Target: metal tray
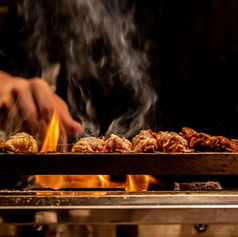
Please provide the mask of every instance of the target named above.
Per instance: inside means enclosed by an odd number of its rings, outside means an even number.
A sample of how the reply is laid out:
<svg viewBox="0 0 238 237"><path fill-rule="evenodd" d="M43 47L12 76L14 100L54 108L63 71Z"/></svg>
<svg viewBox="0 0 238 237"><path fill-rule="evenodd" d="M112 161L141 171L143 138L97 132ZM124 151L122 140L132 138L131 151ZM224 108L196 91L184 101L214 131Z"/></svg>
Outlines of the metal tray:
<svg viewBox="0 0 238 237"><path fill-rule="evenodd" d="M99 195L90 194L86 195L79 193L59 195L57 192L53 194L47 195L32 194L20 193L20 195L0 193L0 212L1 220L0 227L4 225L43 225L100 225L116 225L171 224L192 224L196 223L211 224L238 224L237 212L238 212L238 192L216 192L190 192L189 194L185 192L137 192L133 193L117 192L110 192L105 194ZM204 236L220 236L213 233L209 235ZM222 236L237 236L235 235L230 235L231 230L228 235L219 235ZM223 229L221 233L225 233ZM198 234L193 236L201 236ZM190 234L185 236L191 236Z"/></svg>
<svg viewBox="0 0 238 237"><path fill-rule="evenodd" d="M157 153L151 153L135 154L131 153L127 154L108 153L92 154L57 153L18 154L0 154L0 175L28 175L43 174L48 175L63 174L67 175L80 174L105 174L114 175L137 174L164 175L238 175L238 153L217 153L212 152L200 153L167 153L159 152Z"/></svg>

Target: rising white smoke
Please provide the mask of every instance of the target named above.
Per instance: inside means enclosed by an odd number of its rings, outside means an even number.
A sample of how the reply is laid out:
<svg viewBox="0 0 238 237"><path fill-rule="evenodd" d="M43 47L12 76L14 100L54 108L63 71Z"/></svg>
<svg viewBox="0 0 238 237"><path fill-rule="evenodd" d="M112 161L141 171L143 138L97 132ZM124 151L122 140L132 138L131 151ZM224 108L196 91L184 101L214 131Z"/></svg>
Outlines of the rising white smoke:
<svg viewBox="0 0 238 237"><path fill-rule="evenodd" d="M70 106L71 113L75 116L77 115L86 131L94 135L99 135L100 131L100 125L97 121L97 116L92 101L92 96L90 88L83 85L92 78L100 83L105 93L111 90L115 85L115 81L118 80L124 85L124 88L130 88L131 96L131 100L136 102L136 108L127 109L113 120L108 129L107 134L114 133L119 135L128 137L133 135L146 125L146 117L153 107L157 99L156 94L150 84L150 81L146 73L148 66L148 62L145 54L134 49L132 43L132 36L136 31L133 21L133 11L126 11L122 6L123 1L118 0L44 0L38 1L24 0L21 10L25 25L29 32L29 36L27 40L28 52L33 58L37 57L43 71L53 63L61 63L61 66L67 70L68 101ZM71 93L76 87L80 93L84 105L75 100L75 93ZM83 106L86 113L79 113L79 108ZM99 47L96 52L95 54L95 47Z"/></svg>

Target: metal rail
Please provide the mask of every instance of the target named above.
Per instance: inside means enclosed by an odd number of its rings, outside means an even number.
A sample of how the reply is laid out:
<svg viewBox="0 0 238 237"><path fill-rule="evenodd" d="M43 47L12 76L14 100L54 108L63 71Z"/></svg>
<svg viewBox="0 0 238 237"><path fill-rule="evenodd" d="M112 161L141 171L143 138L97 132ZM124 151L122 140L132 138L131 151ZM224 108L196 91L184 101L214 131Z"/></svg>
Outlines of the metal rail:
<svg viewBox="0 0 238 237"><path fill-rule="evenodd" d="M70 195L51 195L13 195L1 195L0 200L0 213L1 225L14 223L15 225L30 224L67 224L71 225L80 224L118 224L194 224L198 223L215 224L238 224L238 192L214 191L212 192L148 192L140 193L111 192L101 195L80 195L80 193L67 193Z"/></svg>

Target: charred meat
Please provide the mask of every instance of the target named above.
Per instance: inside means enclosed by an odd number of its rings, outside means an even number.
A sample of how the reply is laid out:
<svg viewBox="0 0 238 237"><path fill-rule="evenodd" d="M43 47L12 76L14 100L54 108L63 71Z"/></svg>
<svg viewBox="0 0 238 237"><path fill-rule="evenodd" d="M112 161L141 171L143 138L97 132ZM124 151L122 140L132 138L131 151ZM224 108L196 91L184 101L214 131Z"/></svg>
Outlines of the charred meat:
<svg viewBox="0 0 238 237"><path fill-rule="evenodd" d="M192 138L193 137L198 133L194 130L188 127L183 127L182 130L182 135L186 140L190 141Z"/></svg>
<svg viewBox="0 0 238 237"><path fill-rule="evenodd" d="M32 153L38 152L38 148L37 141L30 135L26 133L22 132L23 133L18 133L15 135L10 137L8 141L4 143L4 150L6 150L16 152L34 152Z"/></svg>
<svg viewBox="0 0 238 237"><path fill-rule="evenodd" d="M132 152L133 148L132 149L132 144L129 140L124 137L122 138L116 135L112 134L108 140L106 140L104 148L104 152L118 152L123 153Z"/></svg>
<svg viewBox="0 0 238 237"><path fill-rule="evenodd" d="M164 132L160 131L158 134L154 133L154 135L156 138L157 143L158 147L157 149L159 150L163 150L165 152L188 152L189 150L188 146L188 142L186 139L174 132Z"/></svg>
<svg viewBox="0 0 238 237"><path fill-rule="evenodd" d="M204 151L202 150L209 151L224 151L226 150L236 152L238 151L238 144L222 136L211 136L207 134L203 133L197 133L196 131L186 127L182 129L184 138L186 138L189 142L189 147L194 149Z"/></svg>
<svg viewBox="0 0 238 237"><path fill-rule="evenodd" d="M86 153L99 152L103 152L105 142L103 137L103 139L99 139L95 137L87 137L85 138L81 138L73 147L71 151L75 153Z"/></svg>
<svg viewBox="0 0 238 237"><path fill-rule="evenodd" d="M148 152L152 152L156 151L158 146L157 143L156 139L153 134L152 130L142 130L141 132L132 139L133 149L133 150L135 153Z"/></svg>

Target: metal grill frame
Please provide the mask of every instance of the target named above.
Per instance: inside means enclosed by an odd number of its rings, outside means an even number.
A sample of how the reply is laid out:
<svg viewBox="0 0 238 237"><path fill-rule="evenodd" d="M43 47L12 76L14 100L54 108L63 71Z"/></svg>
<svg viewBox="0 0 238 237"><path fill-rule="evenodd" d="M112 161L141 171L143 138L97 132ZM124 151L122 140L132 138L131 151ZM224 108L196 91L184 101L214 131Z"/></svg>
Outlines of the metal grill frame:
<svg viewBox="0 0 238 237"><path fill-rule="evenodd" d="M86 154L64 153L44 153L28 154L18 153L8 154L0 153L0 175L33 175L37 174L42 175L53 175L60 174L64 175L85 174L102 174L115 175L136 174L165 175L238 175L238 153L214 153L210 152L196 153L167 153L159 152L157 153L151 153L135 154L131 153L127 154L109 153Z"/></svg>

